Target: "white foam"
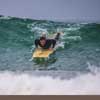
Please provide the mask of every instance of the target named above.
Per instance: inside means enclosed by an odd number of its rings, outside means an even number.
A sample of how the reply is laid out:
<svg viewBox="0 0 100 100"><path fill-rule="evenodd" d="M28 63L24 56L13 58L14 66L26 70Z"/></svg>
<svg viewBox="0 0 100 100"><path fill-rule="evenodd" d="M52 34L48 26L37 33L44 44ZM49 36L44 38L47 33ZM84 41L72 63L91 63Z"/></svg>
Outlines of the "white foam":
<svg viewBox="0 0 100 100"><path fill-rule="evenodd" d="M30 31L39 33L40 34L43 32L47 33L47 29L43 28L39 27L41 26L36 26L36 23L31 23L33 24L28 24L27 26L30 30Z"/></svg>
<svg viewBox="0 0 100 100"><path fill-rule="evenodd" d="M67 31L75 31L80 29L80 27L69 27L71 28L66 28Z"/></svg>
<svg viewBox="0 0 100 100"><path fill-rule="evenodd" d="M100 73L96 73L95 75L90 73L78 76L75 78L73 78L69 80L66 79L62 80L60 78L56 78L54 79L53 77L47 76L35 76L23 73L24 74L19 74L8 72L0 72L0 94L7 95L23 95L21 94L26 95L74 95L72 94L76 95L80 95L78 94L85 95L89 94L92 95L99 94L100 96Z"/></svg>
<svg viewBox="0 0 100 100"><path fill-rule="evenodd" d="M0 17L0 19L3 19L8 20L12 18L8 16L7 16L2 16L4 17Z"/></svg>
<svg viewBox="0 0 100 100"><path fill-rule="evenodd" d="M74 40L75 41L83 39L79 36L69 36L65 38L68 40Z"/></svg>

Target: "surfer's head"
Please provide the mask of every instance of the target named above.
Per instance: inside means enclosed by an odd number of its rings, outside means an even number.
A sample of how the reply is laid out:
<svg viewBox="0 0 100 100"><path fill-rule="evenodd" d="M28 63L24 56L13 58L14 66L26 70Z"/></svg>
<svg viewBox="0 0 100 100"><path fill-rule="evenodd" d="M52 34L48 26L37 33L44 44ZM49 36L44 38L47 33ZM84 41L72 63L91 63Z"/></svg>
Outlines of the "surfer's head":
<svg viewBox="0 0 100 100"><path fill-rule="evenodd" d="M40 43L43 47L46 43L46 37L40 37Z"/></svg>

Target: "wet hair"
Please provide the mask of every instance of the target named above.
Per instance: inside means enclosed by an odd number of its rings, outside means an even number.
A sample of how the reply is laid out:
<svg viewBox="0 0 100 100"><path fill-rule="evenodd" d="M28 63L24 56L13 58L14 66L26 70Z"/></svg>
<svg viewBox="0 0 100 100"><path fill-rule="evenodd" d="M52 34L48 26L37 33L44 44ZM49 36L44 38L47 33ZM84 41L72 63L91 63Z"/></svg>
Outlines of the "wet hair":
<svg viewBox="0 0 100 100"><path fill-rule="evenodd" d="M40 40L46 40L46 37L40 37Z"/></svg>

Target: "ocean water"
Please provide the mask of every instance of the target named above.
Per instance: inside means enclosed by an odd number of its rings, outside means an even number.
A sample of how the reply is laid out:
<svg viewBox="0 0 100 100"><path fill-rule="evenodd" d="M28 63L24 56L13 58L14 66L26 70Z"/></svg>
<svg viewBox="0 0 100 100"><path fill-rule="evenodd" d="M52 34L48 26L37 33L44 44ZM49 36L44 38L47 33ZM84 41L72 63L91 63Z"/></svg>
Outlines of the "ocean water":
<svg viewBox="0 0 100 100"><path fill-rule="evenodd" d="M0 94L9 94L7 95L14 94L23 94L28 95L32 94L32 95L36 94L37 95L42 94L40 95L54 94L59 95L84 94L82 95L91 94L100 94L100 40L100 24L98 23L74 23L60 22L56 22L45 20L34 20L25 18L5 17L1 16L0 19ZM35 39L40 37L42 32L46 32L46 35L49 37L53 35L57 32L61 32L65 33L61 36L58 47L54 55L48 61L38 60L37 62L33 59L32 61L32 55L35 47L34 42Z"/></svg>

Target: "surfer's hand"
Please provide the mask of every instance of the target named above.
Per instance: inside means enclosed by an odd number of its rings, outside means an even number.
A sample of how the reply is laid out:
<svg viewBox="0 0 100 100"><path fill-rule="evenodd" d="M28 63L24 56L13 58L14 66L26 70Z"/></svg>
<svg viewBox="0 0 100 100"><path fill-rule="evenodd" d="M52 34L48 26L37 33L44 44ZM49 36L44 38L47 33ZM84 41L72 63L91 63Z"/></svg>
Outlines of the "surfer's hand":
<svg viewBox="0 0 100 100"><path fill-rule="evenodd" d="M53 48L49 48L49 50L53 50Z"/></svg>

